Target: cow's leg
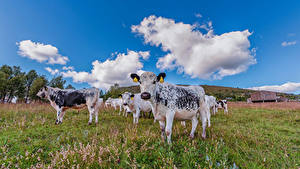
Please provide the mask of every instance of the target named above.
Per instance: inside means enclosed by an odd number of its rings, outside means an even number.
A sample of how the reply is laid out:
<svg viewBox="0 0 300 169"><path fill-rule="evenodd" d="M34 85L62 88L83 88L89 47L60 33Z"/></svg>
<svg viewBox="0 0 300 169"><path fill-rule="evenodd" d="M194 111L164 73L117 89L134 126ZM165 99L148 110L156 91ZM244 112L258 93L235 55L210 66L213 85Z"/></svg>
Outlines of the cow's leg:
<svg viewBox="0 0 300 169"><path fill-rule="evenodd" d="M194 133L196 129L198 124L198 120L197 116L194 116L192 119L192 127L190 135L190 138L194 138Z"/></svg>
<svg viewBox="0 0 300 169"><path fill-rule="evenodd" d="M60 115L62 111L62 108L57 108L59 107L56 108L57 114L57 118L55 124L59 124L60 122Z"/></svg>
<svg viewBox="0 0 300 169"><path fill-rule="evenodd" d="M172 128L175 112L173 110L169 110L166 114L166 127L165 131L166 129L167 141L169 145L171 142Z"/></svg>
<svg viewBox="0 0 300 169"><path fill-rule="evenodd" d="M181 121L181 125L184 127L186 127L186 125L185 121Z"/></svg>
<svg viewBox="0 0 300 169"><path fill-rule="evenodd" d="M216 111L216 106L213 106L213 110L211 111L213 111L213 115L215 115Z"/></svg>
<svg viewBox="0 0 300 169"><path fill-rule="evenodd" d="M92 119L95 112L95 108L92 106L88 106L89 114L89 119L88 124L91 125L92 123Z"/></svg>
<svg viewBox="0 0 300 169"><path fill-rule="evenodd" d="M161 138L163 142L165 139L165 121L159 121L161 132Z"/></svg>
<svg viewBox="0 0 300 169"><path fill-rule="evenodd" d="M205 109L203 112L203 110L199 113L201 114L202 128L202 138L205 138L206 136L206 131L207 117L207 112L206 114Z"/></svg>
<svg viewBox="0 0 300 169"><path fill-rule="evenodd" d="M137 123L136 122L136 112L131 113L133 114L133 124Z"/></svg>
<svg viewBox="0 0 300 169"><path fill-rule="evenodd" d="M207 115L208 127L212 126L211 125L210 118L211 116L210 109L207 109L206 111Z"/></svg>
<svg viewBox="0 0 300 169"><path fill-rule="evenodd" d="M224 113L227 114L228 114L227 104L225 105L224 106Z"/></svg>
<svg viewBox="0 0 300 169"><path fill-rule="evenodd" d="M154 119L154 124L156 121L155 114L156 114L153 107L151 106L152 111L151 109L151 111L153 115Z"/></svg>
<svg viewBox="0 0 300 169"><path fill-rule="evenodd" d="M95 122L97 125L98 121L98 115L99 109L98 107L95 111Z"/></svg>
<svg viewBox="0 0 300 169"><path fill-rule="evenodd" d="M140 113L140 109L138 108L136 108L136 113L135 117L136 115L135 119L136 117L135 123L137 124L139 119Z"/></svg>
<svg viewBox="0 0 300 169"><path fill-rule="evenodd" d="M65 112L65 110L62 110L60 114L59 123L62 123Z"/></svg>

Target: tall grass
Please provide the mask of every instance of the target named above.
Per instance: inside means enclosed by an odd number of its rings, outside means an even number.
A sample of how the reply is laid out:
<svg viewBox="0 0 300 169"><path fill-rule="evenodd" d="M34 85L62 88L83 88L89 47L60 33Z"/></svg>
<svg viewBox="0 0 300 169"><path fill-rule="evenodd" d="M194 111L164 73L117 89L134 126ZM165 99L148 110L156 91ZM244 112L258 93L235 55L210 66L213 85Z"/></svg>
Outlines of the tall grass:
<svg viewBox="0 0 300 169"><path fill-rule="evenodd" d="M296 106L279 107L275 104L266 106L262 105L230 104L229 116L219 112L216 116L211 117L212 127L207 130L207 140L201 139L201 124L197 128L195 139L190 140L188 136L191 128L190 121L185 128L178 122L173 123L172 145L168 145L160 140L160 131L158 123L154 124L152 119L141 118L138 125L132 124L132 117L125 118L112 109L102 109L99 114L99 124L88 126L88 112L85 108L79 112L75 110L71 110L66 113L63 123L59 125L54 124L56 115L55 111L48 104L32 104L0 105L0 168L130 168L300 168L300 109Z"/></svg>

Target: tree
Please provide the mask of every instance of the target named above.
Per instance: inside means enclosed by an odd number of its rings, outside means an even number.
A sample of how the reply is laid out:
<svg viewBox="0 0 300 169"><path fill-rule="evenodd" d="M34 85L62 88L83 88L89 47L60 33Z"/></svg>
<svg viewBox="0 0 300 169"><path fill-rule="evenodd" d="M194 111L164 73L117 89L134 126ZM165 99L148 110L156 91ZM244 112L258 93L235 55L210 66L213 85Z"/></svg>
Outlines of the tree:
<svg viewBox="0 0 300 169"><path fill-rule="evenodd" d="M22 99L24 98L25 84L25 73L20 70L22 69L18 66L15 66L11 67L7 65L3 65L0 69L1 73L1 78L4 85L1 86L1 98L4 102L6 97L8 99L5 101L10 102L14 96L19 97L17 98Z"/></svg>
<svg viewBox="0 0 300 169"><path fill-rule="evenodd" d="M2 65L0 69L1 75L1 77L2 81L0 94L2 102L4 102L8 92L9 88L9 79L11 79L12 75L13 74L12 69L11 67L7 65L3 65L3 67Z"/></svg>
<svg viewBox="0 0 300 169"><path fill-rule="evenodd" d="M40 99L36 96L36 95L41 88L47 85L48 81L47 80L44 76L39 76L41 77L37 77L33 82L31 87L29 91L29 97L34 100Z"/></svg>
<svg viewBox="0 0 300 169"><path fill-rule="evenodd" d="M66 79L65 81L62 76L57 76L59 77L55 77L49 82L49 86L51 87L55 87L53 88L58 87L56 88L64 89L64 84L66 83Z"/></svg>
<svg viewBox="0 0 300 169"><path fill-rule="evenodd" d="M25 79L26 77L26 89L25 98L25 102L26 104L29 96L29 92L33 82L38 76L36 71L35 70L31 70L26 74Z"/></svg>
<svg viewBox="0 0 300 169"><path fill-rule="evenodd" d="M1 71L0 72L0 100L3 100L5 97L6 93L6 89L8 81L7 78L7 74L5 72Z"/></svg>
<svg viewBox="0 0 300 169"><path fill-rule="evenodd" d="M69 83L65 89L75 89L75 87L74 87L70 84Z"/></svg>

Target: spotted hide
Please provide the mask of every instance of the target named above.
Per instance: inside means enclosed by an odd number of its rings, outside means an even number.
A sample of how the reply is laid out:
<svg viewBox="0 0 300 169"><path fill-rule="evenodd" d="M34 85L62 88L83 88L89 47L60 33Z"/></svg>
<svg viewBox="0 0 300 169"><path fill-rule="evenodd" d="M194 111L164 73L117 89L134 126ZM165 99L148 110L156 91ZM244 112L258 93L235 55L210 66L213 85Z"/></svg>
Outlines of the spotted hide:
<svg viewBox="0 0 300 169"><path fill-rule="evenodd" d="M228 114L228 109L227 100L219 100L217 103L216 113L217 111L218 113L218 109L224 109L224 114Z"/></svg>
<svg viewBox="0 0 300 169"><path fill-rule="evenodd" d="M42 98L45 98L49 100L51 105L57 112L57 118L55 124L61 124L66 110L70 108L77 109L83 108L83 107L87 106L89 111L89 124L93 123L92 122L92 117L95 113L95 123L99 122L98 121L98 109L99 90L95 88L83 89L79 90L65 89L53 88L48 86L41 88L37 95L38 96Z"/></svg>
<svg viewBox="0 0 300 169"><path fill-rule="evenodd" d="M141 94L141 98L145 100L149 100L155 110L155 119L159 121L163 140L166 133L168 143L171 143L171 137L173 121L175 119L182 121L188 120L192 120L192 129L190 135L192 139L198 123L198 116L201 116L203 130L202 137L205 138L205 132L207 117L207 113L202 110L205 99L205 94L203 88L199 86L180 86L171 84L164 82L165 74L166 73L162 73L157 76L151 72L145 72L139 76L136 74L131 74L131 78L136 82L140 82Z"/></svg>

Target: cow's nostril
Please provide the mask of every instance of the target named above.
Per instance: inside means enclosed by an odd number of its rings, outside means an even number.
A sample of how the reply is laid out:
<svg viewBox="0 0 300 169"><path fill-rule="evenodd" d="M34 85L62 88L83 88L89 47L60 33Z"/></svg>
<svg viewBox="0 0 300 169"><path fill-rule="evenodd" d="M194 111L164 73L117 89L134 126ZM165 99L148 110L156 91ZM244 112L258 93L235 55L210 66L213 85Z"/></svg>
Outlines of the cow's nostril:
<svg viewBox="0 0 300 169"><path fill-rule="evenodd" d="M141 93L141 98L146 100L151 98L151 97L150 93L146 92L142 92L144 93Z"/></svg>
<svg viewBox="0 0 300 169"><path fill-rule="evenodd" d="M126 103L122 104L126 106L128 104Z"/></svg>

